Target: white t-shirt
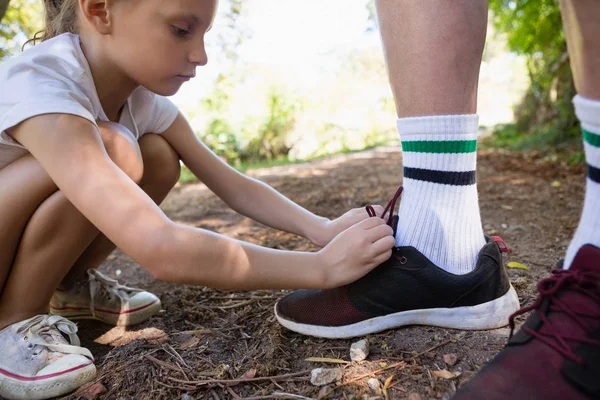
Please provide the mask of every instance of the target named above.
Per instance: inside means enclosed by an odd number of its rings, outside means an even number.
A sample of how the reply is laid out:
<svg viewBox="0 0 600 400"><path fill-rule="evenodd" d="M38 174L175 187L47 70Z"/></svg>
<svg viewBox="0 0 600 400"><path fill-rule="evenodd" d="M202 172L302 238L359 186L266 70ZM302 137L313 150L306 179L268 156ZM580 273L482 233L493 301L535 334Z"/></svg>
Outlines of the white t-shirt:
<svg viewBox="0 0 600 400"><path fill-rule="evenodd" d="M81 49L78 35L70 34L63 34L28 49L24 52L0 64L0 170L29 152L7 134L7 130L32 117L39 115L53 113L73 114L84 118L95 124L99 121L108 121L99 100L89 65ZM130 130L138 139L147 133L162 133L171 126L178 114L178 109L170 100L140 87L134 91L123 108L119 122Z"/></svg>

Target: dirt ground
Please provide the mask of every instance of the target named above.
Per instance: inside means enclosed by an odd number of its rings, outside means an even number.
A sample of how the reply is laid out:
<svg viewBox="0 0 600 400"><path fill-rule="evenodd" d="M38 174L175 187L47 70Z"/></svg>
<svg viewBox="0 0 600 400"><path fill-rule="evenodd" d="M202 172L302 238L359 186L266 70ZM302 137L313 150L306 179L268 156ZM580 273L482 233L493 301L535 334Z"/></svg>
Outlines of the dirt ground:
<svg viewBox="0 0 600 400"><path fill-rule="evenodd" d="M369 335L371 353L366 361L355 363L327 363L305 361L310 357L324 357L348 361L350 344L357 340L323 340L295 334L278 325L273 314L273 305L286 291L231 292L199 287L176 286L157 281L121 252L115 252L103 266L103 271L129 285L142 287L160 296L165 311L143 325L126 329L112 328L93 321L79 322L81 342L94 353L99 371L97 384L90 389L106 389L96 397L89 392L80 392L68 398L130 399L277 399L334 398L447 399L501 349L507 338L508 328L479 332L467 332L427 327L411 327ZM481 211L486 234L501 235L512 250L504 261L517 261L529 267L529 271L509 269L509 274L523 305L534 301L537 281L546 276L565 251L579 216L585 181L583 167L569 168L559 162L548 161L535 154L517 154L481 149L478 161L478 180ZM338 156L302 164L251 171L248 173L266 182L293 200L319 215L334 218L351 208L374 204L385 205L401 181L401 153L398 147L385 147L364 152ZM316 250L315 246L302 238L273 230L234 213L201 183L177 187L162 206L174 221L211 230L242 240L273 248L292 250ZM316 367L341 368L344 379L323 389L310 384L310 371ZM371 377L388 384L385 391L369 389L367 382ZM452 379L439 378L434 372L445 369L458 376ZM454 366L446 365L443 355L455 354L458 360Z"/></svg>

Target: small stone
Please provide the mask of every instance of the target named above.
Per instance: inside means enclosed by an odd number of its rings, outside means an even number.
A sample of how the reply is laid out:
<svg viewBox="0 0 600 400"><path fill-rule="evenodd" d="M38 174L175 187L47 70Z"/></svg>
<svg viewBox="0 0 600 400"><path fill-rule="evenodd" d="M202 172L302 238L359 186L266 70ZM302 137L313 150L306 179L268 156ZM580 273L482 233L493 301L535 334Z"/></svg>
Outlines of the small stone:
<svg viewBox="0 0 600 400"><path fill-rule="evenodd" d="M510 226L507 230L507 232L522 232L526 231L526 228L522 225L516 225L514 226Z"/></svg>
<svg viewBox="0 0 600 400"><path fill-rule="evenodd" d="M455 365L457 361L457 357L456 354L446 354L444 355L443 356L444 362L450 366L454 366Z"/></svg>
<svg viewBox="0 0 600 400"><path fill-rule="evenodd" d="M370 389L376 392L380 391L381 389L381 383L378 379L374 378L370 378L367 382L368 385Z"/></svg>
<svg viewBox="0 0 600 400"><path fill-rule="evenodd" d="M369 345L368 341L363 339L359 341L352 344L350 350L350 357L352 361L363 361L368 357L369 353Z"/></svg>
<svg viewBox="0 0 600 400"><path fill-rule="evenodd" d="M181 400L194 400L194 397L193 397L186 393L185 392L182 396Z"/></svg>
<svg viewBox="0 0 600 400"><path fill-rule="evenodd" d="M342 370L335 368L316 368L311 371L311 383L316 386L323 386L342 379Z"/></svg>

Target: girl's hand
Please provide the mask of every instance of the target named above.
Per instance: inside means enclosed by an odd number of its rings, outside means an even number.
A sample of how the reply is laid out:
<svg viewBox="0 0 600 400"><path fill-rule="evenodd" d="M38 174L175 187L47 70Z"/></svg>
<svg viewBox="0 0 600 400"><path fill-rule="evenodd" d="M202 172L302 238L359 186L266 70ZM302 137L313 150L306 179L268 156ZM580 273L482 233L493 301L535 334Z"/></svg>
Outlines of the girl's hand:
<svg viewBox="0 0 600 400"><path fill-rule="evenodd" d="M391 256L395 241L392 228L387 225L384 220L378 217L365 218L338 235L324 248L318 253L324 269L324 287L329 288L337 287L355 281L386 260Z"/></svg>
<svg viewBox="0 0 600 400"><path fill-rule="evenodd" d="M321 247L325 247L329 243L339 234L352 226L370 217L364 207L352 209L333 221L329 220L325 220L323 223L323 227L313 240L313 243ZM375 210L377 217L381 217L384 210L382 206L376 205L372 208Z"/></svg>

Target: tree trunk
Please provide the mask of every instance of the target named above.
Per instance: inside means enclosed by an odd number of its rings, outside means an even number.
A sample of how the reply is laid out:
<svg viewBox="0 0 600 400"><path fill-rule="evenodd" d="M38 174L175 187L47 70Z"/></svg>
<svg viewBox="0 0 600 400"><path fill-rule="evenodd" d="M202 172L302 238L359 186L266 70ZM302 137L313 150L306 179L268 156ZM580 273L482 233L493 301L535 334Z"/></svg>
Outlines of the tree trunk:
<svg viewBox="0 0 600 400"><path fill-rule="evenodd" d="M0 0L0 23L7 10L8 6L10 0Z"/></svg>

